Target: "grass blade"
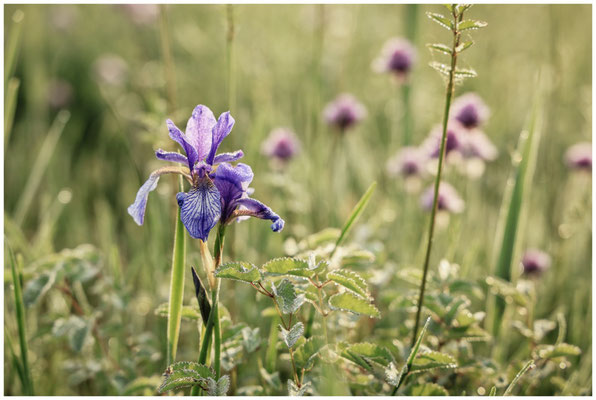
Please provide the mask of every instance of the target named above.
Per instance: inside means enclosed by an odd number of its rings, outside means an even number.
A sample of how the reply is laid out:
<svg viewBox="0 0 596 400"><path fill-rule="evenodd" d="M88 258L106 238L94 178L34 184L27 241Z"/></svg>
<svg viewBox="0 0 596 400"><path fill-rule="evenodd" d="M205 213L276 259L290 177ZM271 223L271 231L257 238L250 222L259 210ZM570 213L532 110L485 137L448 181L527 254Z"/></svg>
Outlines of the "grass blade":
<svg viewBox="0 0 596 400"><path fill-rule="evenodd" d="M336 242L333 250L330 256L331 259L336 250L341 244L350 230L354 223L357 219L362 213L366 207L373 193L377 183L373 182L361 198L352 211L350 216L344 225L341 232L339 237Z"/></svg>
<svg viewBox="0 0 596 400"><path fill-rule="evenodd" d="M20 41L23 24L23 20L25 15L23 11L18 9L13 13L12 18L13 24L6 44L5 53L5 74L4 79L5 85L12 76L18 55Z"/></svg>
<svg viewBox="0 0 596 400"><path fill-rule="evenodd" d="M399 388L405 380L411 369L416 356L419 350L429 324L431 319L432 318L428 317L408 357L405 368L401 371L398 382L393 391L391 395L394 396L397 392Z"/></svg>
<svg viewBox="0 0 596 400"><path fill-rule="evenodd" d="M500 225L496 238L500 239L500 245L495 270L496 276L507 281L511 281L511 267L516 246L517 235L521 221L521 217L524 200L527 199L534 172L541 133L540 124L540 91L538 91L528 122L527 129L521 132L516 155L513 156L514 168L508 182L502 207ZM497 296L493 319L493 336L498 335L505 306L505 301Z"/></svg>
<svg viewBox="0 0 596 400"><path fill-rule="evenodd" d="M521 377L529 370L533 368L535 364L533 360L529 360L524 366L516 375L506 389L503 396L507 396L511 394L511 392Z"/></svg>
<svg viewBox="0 0 596 400"><path fill-rule="evenodd" d="M7 146L9 142L13 124L16 105L19 86L20 86L20 80L14 77L9 79L6 87L5 104L5 111L4 134L4 148L6 153Z"/></svg>
<svg viewBox="0 0 596 400"><path fill-rule="evenodd" d="M33 384L28 361L28 347L26 335L25 312L25 308L22 295L22 289L15 258L10 247L7 246L10 254L10 260L14 289L14 294L18 329L21 355L21 360L23 380L23 388L24 394L30 396L34 395Z"/></svg>
<svg viewBox="0 0 596 400"><path fill-rule="evenodd" d="M18 202L18 206L15 213L15 222L20 226L23 222L31 204L40 185L45 172L66 124L70 118L70 111L62 110L57 115L41 147L38 155L32 168L23 192Z"/></svg>

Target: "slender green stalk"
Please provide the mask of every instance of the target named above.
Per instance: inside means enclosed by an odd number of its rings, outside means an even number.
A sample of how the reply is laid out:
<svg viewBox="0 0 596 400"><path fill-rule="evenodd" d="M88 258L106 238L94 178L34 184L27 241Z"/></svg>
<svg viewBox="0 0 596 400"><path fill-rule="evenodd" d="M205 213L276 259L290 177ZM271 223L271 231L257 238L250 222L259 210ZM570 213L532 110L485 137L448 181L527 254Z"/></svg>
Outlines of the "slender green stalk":
<svg viewBox="0 0 596 400"><path fill-rule="evenodd" d="M166 85L167 105L168 113L174 112L176 108L176 93L175 72L173 58L170 45L169 32L169 28L166 5L161 3L160 8L160 36L161 40L162 56L164 60L165 67L164 69Z"/></svg>
<svg viewBox="0 0 596 400"><path fill-rule="evenodd" d="M70 118L70 111L62 110L57 115L40 149L40 151L34 163L22 194L19 200L17 208L15 212L15 221L18 226L22 225L30 206L41 183L45 172L66 124Z"/></svg>
<svg viewBox="0 0 596 400"><path fill-rule="evenodd" d="M533 360L529 360L516 375L510 384L509 384L504 393L503 396L507 396L510 395L513 389L519 380L528 370L532 369L535 365Z"/></svg>
<svg viewBox="0 0 596 400"><path fill-rule="evenodd" d="M10 78L12 77L18 56L18 53L23 24L23 20L25 15L22 10L17 9L12 16L13 24L10 31L10 36L8 36L5 49L4 80L5 86Z"/></svg>
<svg viewBox="0 0 596 400"><path fill-rule="evenodd" d="M435 222L438 206L438 199L442 170L445 156L445 152L447 137L447 130L449 115L454 89L457 58L458 53L456 49L459 46L461 34L458 30L458 23L461 21L454 6L452 13L453 19L453 43L451 55L451 66L448 79L442 128L442 134L438 164L437 174L435 178L433 204L429 225L429 232L426 250L423 270L423 274L418 301L414 328L412 336L412 345L416 342L420 320L427 278L434 235Z"/></svg>
<svg viewBox="0 0 596 400"><path fill-rule="evenodd" d="M33 383L28 361L28 347L26 335L25 308L22 295L22 291L20 275L17 270L17 263L10 247L7 248L10 254L12 275L13 279L15 304L21 354L21 360L23 375L23 390L25 395L32 396L34 395L34 390Z"/></svg>
<svg viewBox="0 0 596 400"><path fill-rule="evenodd" d="M14 77L9 79L6 89L5 104L5 110L4 133L4 143L5 153L9 142L13 124L16 105L19 86L20 86L20 80Z"/></svg>
<svg viewBox="0 0 596 400"><path fill-rule="evenodd" d="M167 365L171 365L175 361L181 321L182 304L183 302L185 258L186 254L185 249L185 245L186 239L184 230L184 226L180 218L180 208L178 208L174 241L174 247L172 261L172 269L170 285L169 306L167 336ZM180 178L180 183L182 186L182 178Z"/></svg>

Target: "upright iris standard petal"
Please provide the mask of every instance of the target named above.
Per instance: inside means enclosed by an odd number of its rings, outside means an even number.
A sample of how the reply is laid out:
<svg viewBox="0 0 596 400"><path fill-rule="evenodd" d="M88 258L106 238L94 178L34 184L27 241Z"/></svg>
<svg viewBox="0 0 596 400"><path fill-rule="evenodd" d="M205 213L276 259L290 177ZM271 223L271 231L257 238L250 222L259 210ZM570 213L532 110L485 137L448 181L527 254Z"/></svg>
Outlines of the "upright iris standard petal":
<svg viewBox="0 0 596 400"><path fill-rule="evenodd" d="M194 165L199 159L196 151L192 144L188 141L186 136L169 118L166 122L168 127L169 132L169 136L175 141L182 146L187 156L189 169L193 170L192 169Z"/></svg>
<svg viewBox="0 0 596 400"><path fill-rule="evenodd" d="M219 192L209 177L205 176L187 193L178 193L176 198L181 209L181 220L191 236L191 237L205 241L207 240L209 232L216 224L220 218L221 212L221 202Z"/></svg>
<svg viewBox="0 0 596 400"><path fill-rule="evenodd" d="M240 211L242 215L247 215L258 218L263 219L271 220L272 222L271 229L275 232L281 231L285 225L285 221L269 208L269 207L257 200L249 198L243 198L238 200L237 204L241 207Z"/></svg>
<svg viewBox="0 0 596 400"><path fill-rule="evenodd" d="M201 161L205 159L209 153L212 147L212 130L216 123L216 120L211 110L207 106L201 105L197 105L194 109L191 116L188 121L185 134L187 140L194 148L197 154L197 161Z"/></svg>
<svg viewBox="0 0 596 400"><path fill-rule="evenodd" d="M207 157L206 162L211 165L214 163L215 155L217 151L219 146L223 140L231 131L234 125L235 121L228 111L221 114L217 122L212 129L212 139L210 151Z"/></svg>
<svg viewBox="0 0 596 400"><path fill-rule="evenodd" d="M161 160L181 163L185 165L188 165L188 158L185 156L179 153L175 152L169 152L163 150L163 149L159 149L155 152L156 158L157 158Z"/></svg>

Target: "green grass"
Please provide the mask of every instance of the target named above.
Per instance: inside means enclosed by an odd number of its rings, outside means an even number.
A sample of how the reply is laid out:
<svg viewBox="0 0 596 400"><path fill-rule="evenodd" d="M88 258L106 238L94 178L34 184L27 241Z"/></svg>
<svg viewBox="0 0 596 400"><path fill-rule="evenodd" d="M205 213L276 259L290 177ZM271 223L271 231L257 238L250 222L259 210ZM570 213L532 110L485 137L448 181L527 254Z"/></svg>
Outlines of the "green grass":
<svg viewBox="0 0 596 400"><path fill-rule="evenodd" d="M398 274L423 264L429 214L419 208L419 195L406 192L404 181L386 176L385 163L402 145L405 128L409 142L418 145L442 118L445 83L427 64L440 58L423 45L442 41L448 33L425 17L425 11L441 12L441 6L357 5L246 6L186 5L166 7L172 66L163 63L161 17L146 25L135 25L120 6L5 5L6 61L10 71L5 99L10 136L5 138L4 189L5 239L23 259L23 289L33 278L63 262L81 283L76 302L90 307L84 318L90 332L80 352L72 351L68 335L59 336L52 329L56 320L75 314L72 303L56 285L24 313L31 376L38 395L118 395L133 387L137 378L159 379L167 364L167 321L153 311L168 300L178 179L164 176L149 198L144 227L138 227L125 211L148 174L164 164L154 158L154 149L176 150L164 124L167 117L183 128L195 104L206 104L218 115L230 108L237 124L220 151L243 150L254 172L255 195L287 221L283 233L271 233L268 222L252 219L227 228L225 261L248 261L256 265L287 254L293 243L327 227L340 228L371 183L378 182L365 210L352 227L345 241L373 252L376 260L358 272L366 273L381 320L328 320L333 340L382 343L397 357L408 350L393 343L396 338L408 344L413 328L412 314L396 303L414 290ZM562 340L582 350L554 374L569 384L539 377L540 363L517 381L513 394L591 394L592 372L591 177L571 173L562 162L568 145L591 140L591 5L476 5L466 13L489 23L488 27L473 33L476 44L466 51L457 65L474 67L479 76L456 88L455 96L476 91L492 110L485 131L500 152L479 179L468 179L447 165L443 177L465 198L465 212L450 216L448 227L437 226L430 270L436 274L438 261L444 258L459 265L459 276L482 286L495 264L493 248L514 150L534 103L536 71L542 70L549 85L544 98L542 133L532 181L524 187L525 222L517 227L516 244L507 258L512 280L517 283L519 258L526 247L540 247L552 256L552 267L535 285L534 320L565 318L568 327ZM258 362L281 371L283 390L270 392L283 395L291 369L288 359L273 360L267 342L274 318L267 314L268 299L256 298L248 284L221 282L219 315L260 330L261 344L232 374L232 388L264 385ZM406 93L370 67L387 39L394 36L414 37L419 56ZM9 258L5 250L5 338L4 383L6 395L26 394L14 359L22 359ZM517 330L507 329L496 342L472 344L475 356L488 357L496 350L503 359L490 379L502 378L501 394L530 357L531 348ZM341 92L352 92L369 110L366 120L339 140L321 119L323 106ZM275 171L259 151L263 139L277 126L291 126L302 142L302 153L282 171ZM120 56L128 67L122 85L108 85L96 79L94 62L107 52ZM201 345L195 320L181 319L176 360L197 361ZM48 101L50 83L58 78L71 83L73 100L63 109L53 109ZM478 384L493 387L472 373L449 386L449 394L477 394ZM62 251L87 243L94 245L92 260L70 262ZM197 242L187 237L185 274L202 263ZM186 275L182 304L196 307L191 277ZM431 323L423 344L435 347L437 332ZM504 314L503 326L526 317L511 310ZM471 311L486 311L484 298L472 297ZM557 328L546 335L544 343L555 344ZM153 394L151 386L143 385L132 394ZM364 393L361 386L341 386L352 394ZM403 108L409 110L405 122L394 115ZM12 19L18 9L25 13L16 26ZM315 334L320 328L318 315L312 324ZM225 354L225 322L221 326Z"/></svg>

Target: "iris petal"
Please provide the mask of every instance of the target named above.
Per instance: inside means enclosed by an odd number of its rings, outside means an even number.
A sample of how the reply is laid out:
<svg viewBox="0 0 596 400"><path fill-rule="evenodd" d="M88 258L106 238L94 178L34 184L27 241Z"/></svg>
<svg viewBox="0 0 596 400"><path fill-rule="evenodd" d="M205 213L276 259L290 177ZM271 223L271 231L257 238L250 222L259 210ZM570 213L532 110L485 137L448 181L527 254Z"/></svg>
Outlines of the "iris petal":
<svg viewBox="0 0 596 400"><path fill-rule="evenodd" d="M221 114L217 122L212 129L212 139L210 151L207 157L206 162L211 165L214 163L215 155L219 146L223 140L231 131L234 125L235 121L228 111Z"/></svg>
<svg viewBox="0 0 596 400"><path fill-rule="evenodd" d="M187 165L188 165L188 158L185 156L179 153L175 152L168 152L161 149L158 149L155 153L156 157L161 160L181 163Z"/></svg>
<svg viewBox="0 0 596 400"><path fill-rule="evenodd" d="M237 201L237 204L243 208L241 210L243 215L247 215L258 218L263 219L271 220L272 222L271 229L275 232L281 231L285 225L285 221L269 208L269 207L257 200L249 198L242 198Z"/></svg>
<svg viewBox="0 0 596 400"><path fill-rule="evenodd" d="M234 162L238 160L244 156L244 154L242 150L238 150L238 151L227 153L223 153L216 155L213 161L213 165L225 162Z"/></svg>
<svg viewBox="0 0 596 400"><path fill-rule="evenodd" d="M207 240L210 230L215 226L219 219L221 214L221 204L219 192L209 177L205 176L203 179L199 180L198 184L187 193L178 193L176 198L181 209L181 220L191 236L196 239Z"/></svg>
<svg viewBox="0 0 596 400"><path fill-rule="evenodd" d="M166 122L168 127L169 132L169 136L175 141L182 146L188 158L189 169L191 169L198 160L197 152L191 143L187 139L185 135L169 118Z"/></svg>
<svg viewBox="0 0 596 400"><path fill-rule="evenodd" d="M235 167L227 163L220 164L212 175L213 181L217 188L221 196L222 208L222 220L225 221L229 220L233 212L237 207L236 201L242 197L252 180L253 176L251 168L247 164L240 163Z"/></svg>
<svg viewBox="0 0 596 400"><path fill-rule="evenodd" d="M138 225L142 225L144 222L144 218L148 196L150 192L154 190L157 186L158 181L160 176L158 174L152 173L144 184L140 188L137 193L134 203L128 207L128 213L132 216L134 220Z"/></svg>
<svg viewBox="0 0 596 400"><path fill-rule="evenodd" d="M212 130L216 124L216 120L211 110L207 106L201 105L197 105L194 109L190 118L187 124L185 134L188 141L193 146L197 153L197 161L201 161L205 159L209 153L212 147Z"/></svg>

